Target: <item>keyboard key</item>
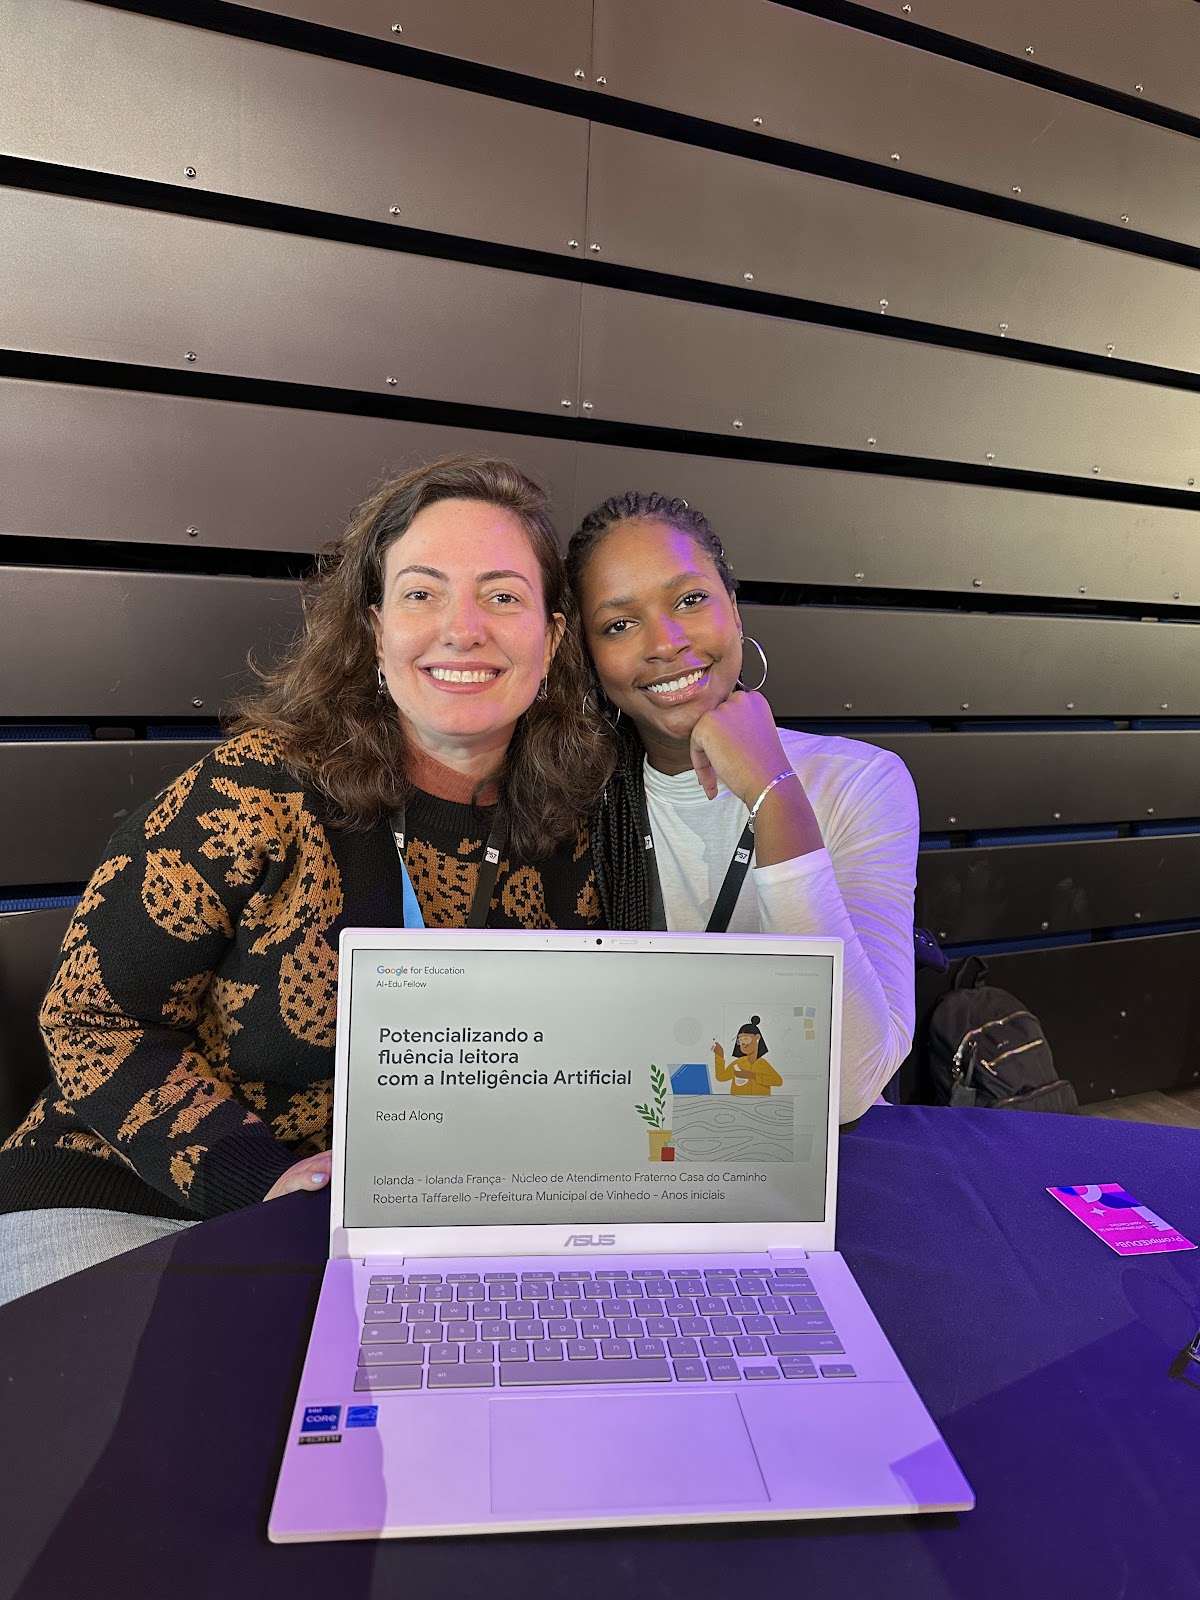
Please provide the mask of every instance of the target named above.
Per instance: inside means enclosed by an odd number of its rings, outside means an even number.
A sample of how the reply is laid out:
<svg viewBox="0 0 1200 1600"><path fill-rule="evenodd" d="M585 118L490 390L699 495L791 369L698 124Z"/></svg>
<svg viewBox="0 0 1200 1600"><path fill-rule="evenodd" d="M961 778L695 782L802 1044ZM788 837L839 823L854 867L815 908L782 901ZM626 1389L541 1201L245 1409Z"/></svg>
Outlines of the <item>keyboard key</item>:
<svg viewBox="0 0 1200 1600"><path fill-rule="evenodd" d="M791 1314L791 1306L788 1299L784 1296L772 1295L767 1294L759 1297L759 1308L760 1312L774 1316Z"/></svg>
<svg viewBox="0 0 1200 1600"><path fill-rule="evenodd" d="M705 1356L712 1357L728 1356L732 1354L732 1347L729 1339L724 1337L705 1337L700 1340L701 1351Z"/></svg>
<svg viewBox="0 0 1200 1600"><path fill-rule="evenodd" d="M743 1373L745 1378L750 1380L779 1379L781 1370L774 1366L744 1366Z"/></svg>
<svg viewBox="0 0 1200 1600"><path fill-rule="evenodd" d="M705 1362L698 1359L683 1359L672 1362L675 1376L678 1381L706 1381L708 1377L708 1372Z"/></svg>
<svg viewBox="0 0 1200 1600"><path fill-rule="evenodd" d="M355 1376L354 1391L368 1391L419 1389L422 1385L423 1368L419 1366L391 1366L359 1369Z"/></svg>
<svg viewBox="0 0 1200 1600"><path fill-rule="evenodd" d="M507 1339L511 1330L509 1325L506 1321L486 1319L479 1321L476 1325L478 1337L482 1339L495 1340Z"/></svg>
<svg viewBox="0 0 1200 1600"><path fill-rule="evenodd" d="M775 1326L772 1318L760 1314L743 1316L743 1327L746 1334L769 1334L775 1332Z"/></svg>
<svg viewBox="0 0 1200 1600"><path fill-rule="evenodd" d="M490 1342L473 1342L461 1347L463 1361L472 1363L485 1362L490 1364L494 1361L495 1345Z"/></svg>
<svg viewBox="0 0 1200 1600"><path fill-rule="evenodd" d="M635 1269L631 1275L634 1279L640 1279L661 1278L666 1276L662 1268L651 1268L647 1269Z"/></svg>
<svg viewBox="0 0 1200 1600"><path fill-rule="evenodd" d="M478 1284L480 1280L479 1274L472 1272L466 1272L462 1273L450 1273L446 1274L446 1281L449 1283L464 1284Z"/></svg>
<svg viewBox="0 0 1200 1600"><path fill-rule="evenodd" d="M563 1357L563 1343L559 1340L534 1340L531 1345L531 1352L534 1362L549 1361L561 1361Z"/></svg>
<svg viewBox="0 0 1200 1600"><path fill-rule="evenodd" d="M438 1306L421 1304L395 1308L398 1312L402 1312L407 1323L432 1323L438 1320Z"/></svg>
<svg viewBox="0 0 1200 1600"><path fill-rule="evenodd" d="M367 1295L367 1304L386 1304L389 1299L389 1289L385 1286L380 1286L376 1287L369 1287Z"/></svg>
<svg viewBox="0 0 1200 1600"><path fill-rule="evenodd" d="M487 1295L489 1301L497 1302L514 1301L519 1298L519 1289L515 1283L494 1283L488 1282Z"/></svg>
<svg viewBox="0 0 1200 1600"><path fill-rule="evenodd" d="M412 1341L425 1344L442 1342L443 1326L437 1323L423 1323L412 1326Z"/></svg>
<svg viewBox="0 0 1200 1600"><path fill-rule="evenodd" d="M502 1363L512 1361L527 1361L529 1357L529 1345L523 1341L501 1341L498 1346L498 1353L499 1359Z"/></svg>
<svg viewBox="0 0 1200 1600"><path fill-rule="evenodd" d="M554 1284L554 1293L557 1298L568 1301L583 1299L583 1285L577 1282L565 1282L559 1281Z"/></svg>
<svg viewBox="0 0 1200 1600"><path fill-rule="evenodd" d="M778 1279L808 1278L808 1269L803 1267L777 1267L772 1269L773 1276Z"/></svg>
<svg viewBox="0 0 1200 1600"><path fill-rule="evenodd" d="M596 1341L588 1339L567 1339L565 1346L567 1360L577 1360L586 1361L598 1359L598 1346Z"/></svg>
<svg viewBox="0 0 1200 1600"><path fill-rule="evenodd" d="M706 1286L703 1292L711 1296L719 1296L726 1297L736 1294L737 1290L733 1279L728 1277L708 1276L706 1280Z"/></svg>
<svg viewBox="0 0 1200 1600"><path fill-rule="evenodd" d="M633 1299L639 1297L641 1293L641 1285L631 1280L612 1284L614 1296L626 1299Z"/></svg>
<svg viewBox="0 0 1200 1600"><path fill-rule="evenodd" d="M489 1284L510 1283L516 1283L516 1272L493 1272L484 1274L484 1281Z"/></svg>
<svg viewBox="0 0 1200 1600"><path fill-rule="evenodd" d="M457 1284L456 1293L456 1299L461 1302L485 1301L487 1297L487 1287L481 1283L475 1282Z"/></svg>
<svg viewBox="0 0 1200 1600"><path fill-rule="evenodd" d="M727 1335L737 1334L742 1331L740 1319L734 1316L722 1315L709 1318L712 1334Z"/></svg>
<svg viewBox="0 0 1200 1600"><path fill-rule="evenodd" d="M586 1270L559 1270L556 1277L560 1280L565 1280L582 1282L591 1279L592 1273Z"/></svg>
<svg viewBox="0 0 1200 1600"><path fill-rule="evenodd" d="M844 1354L844 1348L837 1336L830 1334L794 1334L768 1336L766 1343L772 1354Z"/></svg>
<svg viewBox="0 0 1200 1600"><path fill-rule="evenodd" d="M394 1303L416 1303L420 1301L421 1295L421 1290L419 1286L411 1285L396 1285L391 1292L391 1298Z"/></svg>
<svg viewBox="0 0 1200 1600"><path fill-rule="evenodd" d="M403 1284L405 1281L405 1274L373 1274L369 1280L371 1285L380 1284L389 1284L396 1283Z"/></svg>
<svg viewBox="0 0 1200 1600"><path fill-rule="evenodd" d="M522 1283L531 1282L552 1282L556 1274L553 1270L532 1270L522 1272L520 1276Z"/></svg>
<svg viewBox="0 0 1200 1600"><path fill-rule="evenodd" d="M632 1352L630 1342L626 1339L612 1338L599 1341L599 1345L601 1357L606 1360L618 1360L631 1357Z"/></svg>
<svg viewBox="0 0 1200 1600"><path fill-rule="evenodd" d="M405 1306L389 1304L387 1305L370 1305L366 1307L363 1320L367 1323L393 1322L402 1320L405 1315Z"/></svg>
<svg viewBox="0 0 1200 1600"><path fill-rule="evenodd" d="M675 1282L673 1286L673 1292L676 1296L693 1298L715 1292L705 1287L705 1281L698 1279L683 1279Z"/></svg>
<svg viewBox="0 0 1200 1600"><path fill-rule="evenodd" d="M580 1336L591 1339L607 1338L612 1336L612 1329L611 1324L607 1319L591 1317L584 1317L579 1321Z"/></svg>
<svg viewBox="0 0 1200 1600"><path fill-rule="evenodd" d="M425 1302L439 1303L453 1301L455 1297L455 1290L448 1284L437 1283L427 1285L424 1292L424 1298Z"/></svg>
<svg viewBox="0 0 1200 1600"><path fill-rule="evenodd" d="M645 1329L647 1336L658 1337L671 1337L676 1335L677 1331L675 1320L669 1317L646 1317L645 1322Z"/></svg>
<svg viewBox="0 0 1200 1600"><path fill-rule="evenodd" d="M548 1337L552 1339L574 1339L579 1337L579 1326L576 1321L565 1318L548 1319L546 1326Z"/></svg>
<svg viewBox="0 0 1200 1600"><path fill-rule="evenodd" d="M672 1297L664 1300L664 1312L673 1317L695 1315L695 1303L692 1298Z"/></svg>
<svg viewBox="0 0 1200 1600"><path fill-rule="evenodd" d="M650 1317L664 1315L664 1303L662 1299L638 1299L629 1305L629 1310L632 1315L639 1317Z"/></svg>
<svg viewBox="0 0 1200 1600"><path fill-rule="evenodd" d="M423 1358L422 1346L404 1345L387 1345L364 1344L360 1347L358 1362L359 1367L372 1367L398 1365L421 1365Z"/></svg>
<svg viewBox="0 0 1200 1600"><path fill-rule="evenodd" d="M639 1338L645 1335L644 1325L637 1317L619 1316L613 1319L613 1335L622 1338Z"/></svg>
<svg viewBox="0 0 1200 1600"><path fill-rule="evenodd" d="M697 1297L696 1304L696 1313L703 1316L722 1315L727 1314L727 1303L723 1297L718 1297L705 1295Z"/></svg>
<svg viewBox="0 0 1200 1600"><path fill-rule="evenodd" d="M473 1341L477 1338L477 1326L472 1322L461 1321L443 1324L443 1336L446 1341L464 1342Z"/></svg>
<svg viewBox="0 0 1200 1600"><path fill-rule="evenodd" d="M410 1327L404 1323L364 1324L362 1335L362 1343L408 1343L410 1338Z"/></svg>
<svg viewBox="0 0 1200 1600"><path fill-rule="evenodd" d="M672 1357L683 1358L699 1355L699 1348L695 1338L687 1337L677 1337L666 1340L668 1352Z"/></svg>
<svg viewBox="0 0 1200 1600"><path fill-rule="evenodd" d="M819 1298L815 1295L787 1295L792 1312L799 1314L811 1312L823 1312L824 1308Z"/></svg>
<svg viewBox="0 0 1200 1600"><path fill-rule="evenodd" d="M511 1323L513 1337L520 1339L540 1339L544 1337L544 1324L539 1320L526 1320L522 1319Z"/></svg>
<svg viewBox="0 0 1200 1600"><path fill-rule="evenodd" d="M458 1362L459 1358L459 1349L457 1345L444 1342L429 1345L429 1363L435 1363L448 1364Z"/></svg>
<svg viewBox="0 0 1200 1600"><path fill-rule="evenodd" d="M600 1302L596 1308L600 1316L610 1319L627 1314L627 1303L616 1299L607 1299Z"/></svg>
<svg viewBox="0 0 1200 1600"><path fill-rule="evenodd" d="M781 1362L784 1379L816 1379L818 1375L815 1367L792 1367Z"/></svg>
<svg viewBox="0 0 1200 1600"><path fill-rule="evenodd" d="M409 1273L406 1280L411 1284L422 1284L427 1285L440 1284L443 1276L439 1273Z"/></svg>
<svg viewBox="0 0 1200 1600"><path fill-rule="evenodd" d="M500 1366L500 1383L502 1387L514 1386L613 1383L665 1383L671 1380L672 1375L669 1363L664 1359L627 1359L615 1361L543 1363L513 1363Z"/></svg>
<svg viewBox="0 0 1200 1600"><path fill-rule="evenodd" d="M710 1331L708 1319L698 1316L678 1318L678 1334L688 1336L707 1336Z"/></svg>
<svg viewBox="0 0 1200 1600"><path fill-rule="evenodd" d="M737 1294L754 1297L768 1293L766 1282L760 1278L745 1277L737 1279Z"/></svg>
<svg viewBox="0 0 1200 1600"><path fill-rule="evenodd" d="M829 1378L840 1378L845 1377L852 1378L856 1376L855 1369L849 1364L823 1364L820 1369L823 1376Z"/></svg>
<svg viewBox="0 0 1200 1600"><path fill-rule="evenodd" d="M428 1368L427 1389L453 1389L495 1387L494 1369L489 1365L432 1365Z"/></svg>
<svg viewBox="0 0 1200 1600"><path fill-rule="evenodd" d="M740 1336L733 1339L734 1351L740 1356L762 1355L766 1353L766 1348L761 1337L755 1336Z"/></svg>
<svg viewBox="0 0 1200 1600"><path fill-rule="evenodd" d="M522 1281L520 1295L521 1301L526 1301L538 1299L550 1299L549 1285L544 1282L526 1282Z"/></svg>
<svg viewBox="0 0 1200 1600"><path fill-rule="evenodd" d="M727 1381L740 1379L741 1374L738 1362L730 1358L710 1359L708 1363L709 1374L712 1379L719 1381Z"/></svg>
<svg viewBox="0 0 1200 1600"><path fill-rule="evenodd" d="M635 1340L633 1344L634 1356L639 1358L652 1357L660 1357L665 1355L665 1346L662 1340L657 1338L645 1338Z"/></svg>
<svg viewBox="0 0 1200 1600"><path fill-rule="evenodd" d="M594 1277L598 1280L605 1280L614 1281L628 1278L629 1274L625 1269L613 1269L609 1270L597 1270Z"/></svg>
<svg viewBox="0 0 1200 1600"><path fill-rule="evenodd" d="M775 1319L778 1333L834 1332L833 1326L827 1315L812 1313L780 1315Z"/></svg>

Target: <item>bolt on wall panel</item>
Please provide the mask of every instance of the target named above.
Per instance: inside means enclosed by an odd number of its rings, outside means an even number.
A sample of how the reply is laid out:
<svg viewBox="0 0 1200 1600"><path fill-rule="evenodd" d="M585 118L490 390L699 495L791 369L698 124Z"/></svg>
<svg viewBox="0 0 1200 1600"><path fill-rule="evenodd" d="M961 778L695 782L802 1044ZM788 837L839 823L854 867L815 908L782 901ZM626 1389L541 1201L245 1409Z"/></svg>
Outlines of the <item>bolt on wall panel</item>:
<svg viewBox="0 0 1200 1600"><path fill-rule="evenodd" d="M935 932L941 941L958 944L1091 930L1189 919L1197 915L1197 885L1200 881L1200 833L1176 836L1002 846L925 852L919 857L915 921Z"/></svg>
<svg viewBox="0 0 1200 1600"><path fill-rule="evenodd" d="M687 429L744 438L758 437L1028 470L1182 487L1200 477L1200 397L1193 393L873 334L588 285L584 289L581 389L584 416Z"/></svg>
<svg viewBox="0 0 1200 1600"><path fill-rule="evenodd" d="M978 43L1021 60L1200 117L1200 84L1195 69L1200 56L1200 11L1193 0L1059 0L1005 0L1003 5L963 5L960 0L863 0L863 4L897 19Z"/></svg>
<svg viewBox="0 0 1200 1600"><path fill-rule="evenodd" d="M587 122L529 106L73 0L0 0L0 150L21 157L566 254L583 226L587 160Z"/></svg>
<svg viewBox="0 0 1200 1600"><path fill-rule="evenodd" d="M0 718L167 718L218 715L229 700L255 682L246 660L268 664L294 636L301 616L298 586L288 581L83 569L10 566L0 569Z"/></svg>
<svg viewBox="0 0 1200 1600"><path fill-rule="evenodd" d="M25 350L240 375L562 414L561 401L575 395L580 292L577 284L475 265L33 192L9 191L0 197L0 253L8 263L4 302L0 307L0 343Z"/></svg>
<svg viewBox="0 0 1200 1600"><path fill-rule="evenodd" d="M595 73L607 80L606 93L942 180L1190 243L1200 243L1200 175L1193 139L1050 91L763 0L596 0Z"/></svg>
<svg viewBox="0 0 1200 1600"><path fill-rule="evenodd" d="M1029 718L1075 715L1112 718L1169 716L1200 717L1200 625L1067 617L886 610L863 607L770 606L746 604L740 609L746 632L763 643L770 660L769 697L777 718L946 718L970 711L972 717Z"/></svg>
<svg viewBox="0 0 1200 1600"><path fill-rule="evenodd" d="M724 285L842 305L888 318L905 318L1190 371L1200 371L1200 275L1193 270L1027 227L599 123L591 131L587 240L602 247L602 259Z"/></svg>
<svg viewBox="0 0 1200 1600"><path fill-rule="evenodd" d="M395 0L259 0L256 9L437 53L445 54L556 82L577 82L590 66L592 0L407 0L401 5Z"/></svg>
<svg viewBox="0 0 1200 1600"><path fill-rule="evenodd" d="M580 447L573 526L607 496L632 488L683 498L701 509L721 535L739 578L746 580L998 594L1200 603L1200 499L1197 512L973 485L592 444Z"/></svg>
<svg viewBox="0 0 1200 1600"><path fill-rule="evenodd" d="M451 453L486 454L514 461L549 489L555 514L565 524L572 510L576 444L572 442L428 424L193 398L0 379L0 424L4 469L0 474L0 534L224 548L310 552L341 534L352 510L388 478Z"/></svg>
<svg viewBox="0 0 1200 1600"><path fill-rule="evenodd" d="M1076 729L985 732L867 733L866 741L892 750L904 760L917 786L923 832L1071 826L1130 822L1148 824L1200 816L1200 729L1190 730L1098 730Z"/></svg>
<svg viewBox="0 0 1200 1600"><path fill-rule="evenodd" d="M127 816L169 784L211 748L213 741L95 741L64 743L0 743L0 883L9 888L87 881L100 858L106 841Z"/></svg>

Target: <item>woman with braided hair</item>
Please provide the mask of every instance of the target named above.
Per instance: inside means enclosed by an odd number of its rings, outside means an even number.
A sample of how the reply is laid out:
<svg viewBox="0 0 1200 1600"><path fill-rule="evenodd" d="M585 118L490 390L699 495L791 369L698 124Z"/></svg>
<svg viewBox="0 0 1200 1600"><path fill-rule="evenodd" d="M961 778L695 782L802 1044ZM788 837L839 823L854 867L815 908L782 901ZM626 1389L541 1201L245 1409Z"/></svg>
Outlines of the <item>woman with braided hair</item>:
<svg viewBox="0 0 1200 1600"><path fill-rule="evenodd" d="M683 500L632 491L609 499L587 516L569 544L567 566L598 683L599 711L615 728L615 764L595 816L592 845L603 922L613 928L761 932L840 937L845 945L841 1120L853 1121L870 1105L910 1050L914 1006L913 907L919 814L912 780L898 756L860 742L778 728L762 692L768 663L756 641L743 639L732 572L720 540L702 515ZM762 664L752 688L742 683L744 643L754 647Z"/></svg>

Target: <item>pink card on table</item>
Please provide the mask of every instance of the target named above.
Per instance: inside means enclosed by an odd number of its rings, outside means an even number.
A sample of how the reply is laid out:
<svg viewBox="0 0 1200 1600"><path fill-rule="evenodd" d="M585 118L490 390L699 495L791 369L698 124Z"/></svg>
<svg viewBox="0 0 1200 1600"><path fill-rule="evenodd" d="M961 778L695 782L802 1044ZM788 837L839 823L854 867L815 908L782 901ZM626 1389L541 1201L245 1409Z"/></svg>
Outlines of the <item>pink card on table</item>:
<svg viewBox="0 0 1200 1600"><path fill-rule="evenodd" d="M1122 1257L1193 1249L1197 1247L1118 1184L1106 1184L1049 1187L1048 1192Z"/></svg>

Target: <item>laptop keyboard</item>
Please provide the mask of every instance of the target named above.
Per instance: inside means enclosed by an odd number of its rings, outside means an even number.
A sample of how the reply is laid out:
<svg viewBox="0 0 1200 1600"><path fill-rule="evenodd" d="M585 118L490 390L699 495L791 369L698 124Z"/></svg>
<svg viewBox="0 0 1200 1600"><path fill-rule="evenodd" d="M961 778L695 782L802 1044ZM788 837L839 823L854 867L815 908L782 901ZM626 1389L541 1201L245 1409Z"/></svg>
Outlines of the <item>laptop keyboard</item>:
<svg viewBox="0 0 1200 1600"><path fill-rule="evenodd" d="M370 1392L605 1385L810 1381L853 1378L856 1373L805 1269L781 1268L755 1274L733 1268L382 1274L371 1277L354 1388Z"/></svg>

